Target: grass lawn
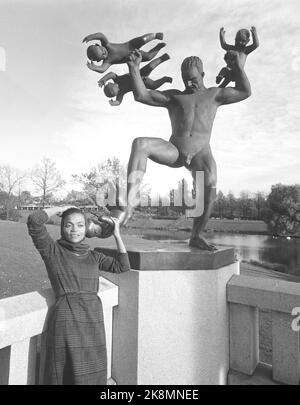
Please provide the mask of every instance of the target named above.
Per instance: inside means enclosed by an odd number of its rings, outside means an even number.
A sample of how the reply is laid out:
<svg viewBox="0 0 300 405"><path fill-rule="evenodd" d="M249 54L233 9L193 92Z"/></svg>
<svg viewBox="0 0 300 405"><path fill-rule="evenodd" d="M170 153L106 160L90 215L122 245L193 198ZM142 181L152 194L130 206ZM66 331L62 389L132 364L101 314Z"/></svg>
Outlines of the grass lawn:
<svg viewBox="0 0 300 405"><path fill-rule="evenodd" d="M45 288L50 286L44 264L33 244L28 234L26 224L7 221L0 221L0 231L2 236L0 242L0 298L11 296ZM123 233L129 233L124 237L125 243L131 239L130 234L138 234L142 233L146 226L143 219L141 224L137 221L137 225L141 225L141 229L132 229L124 230ZM244 270L255 276L261 276L263 272L261 268L255 266L247 265L242 263L242 272ZM55 225L47 225L48 231L54 239L58 239L60 228ZM111 237L107 240L100 240L96 238L89 239L89 244L93 247L105 244L110 243ZM157 220L150 220L148 223L148 230L157 226ZM166 226L165 221L162 220L161 226ZM23 222L28 214L24 213ZM170 221L166 221L169 225ZM58 222L61 220L57 218Z"/></svg>
<svg viewBox="0 0 300 405"><path fill-rule="evenodd" d="M43 262L35 248L28 234L26 225L22 224L5 221L0 221L0 231L2 236L0 243L0 298L10 296L41 289L50 286L45 268ZM58 231L57 227L49 226L49 231L54 235Z"/></svg>
<svg viewBox="0 0 300 405"><path fill-rule="evenodd" d="M0 232L1 236L0 243L0 299L6 297L20 294L32 291L50 287L50 284L44 264L39 254L35 248L31 239L28 233L26 224L8 221L0 221ZM55 225L46 225L50 234L56 241L60 236L60 228ZM100 240L96 238L91 238L88 243L93 247L100 246Z"/></svg>
<svg viewBox="0 0 300 405"><path fill-rule="evenodd" d="M214 219L210 218L207 225L207 230L212 230L218 232L252 233L259 234L268 234L267 226L263 221L251 220L242 220ZM178 219L154 219L150 217L145 217L136 211L133 218L129 223L129 227L135 229L157 229L175 229L173 228L182 229L191 229L193 224L193 218L186 218L183 216ZM20 222L26 222L29 211L19 211L21 215ZM54 223L59 223L60 220L57 216L53 218Z"/></svg>

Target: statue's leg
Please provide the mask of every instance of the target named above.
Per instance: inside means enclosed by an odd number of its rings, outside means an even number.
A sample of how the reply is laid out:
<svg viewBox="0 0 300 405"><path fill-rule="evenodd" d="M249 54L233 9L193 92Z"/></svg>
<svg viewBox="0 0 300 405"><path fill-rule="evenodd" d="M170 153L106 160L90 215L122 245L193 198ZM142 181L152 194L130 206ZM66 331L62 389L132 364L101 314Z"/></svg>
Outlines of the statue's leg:
<svg viewBox="0 0 300 405"><path fill-rule="evenodd" d="M148 158L157 163L171 167L179 167L183 165L179 161L179 153L177 148L171 143L159 138L152 138L140 137L133 140L132 148L127 171L127 204L126 215L123 224L125 224L132 215L133 210L138 204L138 194L139 188L146 170L147 162Z"/></svg>
<svg viewBox="0 0 300 405"><path fill-rule="evenodd" d="M204 232L211 213L216 196L217 169L216 164L211 152L210 145L205 150L201 151L192 159L190 167L195 182L196 179L196 171L204 171L204 195L196 196L196 198L204 198L204 210L202 215L194 218L192 232L189 244L191 247L195 247L204 250L216 250L216 247L212 244L208 243L204 237Z"/></svg>
<svg viewBox="0 0 300 405"><path fill-rule="evenodd" d="M158 88L165 83L169 82L170 83L172 82L172 78L170 77L165 76L161 78L156 80L155 81L147 77L144 82L146 87L147 88L153 90L157 89Z"/></svg>
<svg viewBox="0 0 300 405"><path fill-rule="evenodd" d="M166 46L166 43L162 42L158 44L153 48L147 52L143 51L140 51L142 55L142 61L149 61L155 57L162 48Z"/></svg>
<svg viewBox="0 0 300 405"><path fill-rule="evenodd" d="M163 33L148 33L141 36L134 38L133 39L129 41L131 50L132 49L138 49L145 44L151 41L156 39L161 40L163 39Z"/></svg>
<svg viewBox="0 0 300 405"><path fill-rule="evenodd" d="M154 59L140 70L141 75L142 77L146 77L150 75L153 70L159 65L164 62L171 58L170 57L167 53L166 53L161 56L155 59Z"/></svg>

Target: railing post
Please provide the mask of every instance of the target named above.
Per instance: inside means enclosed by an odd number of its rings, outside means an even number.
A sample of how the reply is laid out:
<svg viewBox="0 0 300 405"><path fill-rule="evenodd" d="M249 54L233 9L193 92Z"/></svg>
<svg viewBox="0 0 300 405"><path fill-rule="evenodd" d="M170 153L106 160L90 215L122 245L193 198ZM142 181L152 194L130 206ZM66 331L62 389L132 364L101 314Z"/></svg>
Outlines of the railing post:
<svg viewBox="0 0 300 405"><path fill-rule="evenodd" d="M19 342L14 343L11 347L10 358L9 374L9 378L8 385L35 385L36 359L36 353L37 337L32 337Z"/></svg>
<svg viewBox="0 0 300 405"><path fill-rule="evenodd" d="M45 346L46 318L48 309L53 305L54 299L54 295L52 289L48 289L41 292L37 291L19 295L15 297L4 298L0 300L0 385L12 385L39 384L43 383L43 373L45 366ZM112 320L113 307L118 305L118 287L106 280L102 278L100 285L99 295L102 301L107 332L108 368L108 376L111 377L111 364ZM37 349L39 349L40 359L37 358Z"/></svg>
<svg viewBox="0 0 300 405"><path fill-rule="evenodd" d="M230 369L250 375L252 375L259 362L259 315L258 308L234 303L230 303Z"/></svg>
<svg viewBox="0 0 300 405"><path fill-rule="evenodd" d="M300 382L300 355L299 336L299 332L293 331L292 326L293 317L289 314L275 311L272 312L272 331L273 353L273 376L274 380L287 384L298 385Z"/></svg>
<svg viewBox="0 0 300 405"><path fill-rule="evenodd" d="M107 360L107 379L111 379L111 375L112 351L112 331L113 311L113 307L108 307L103 309L105 310L103 311L104 315L105 330L106 338Z"/></svg>

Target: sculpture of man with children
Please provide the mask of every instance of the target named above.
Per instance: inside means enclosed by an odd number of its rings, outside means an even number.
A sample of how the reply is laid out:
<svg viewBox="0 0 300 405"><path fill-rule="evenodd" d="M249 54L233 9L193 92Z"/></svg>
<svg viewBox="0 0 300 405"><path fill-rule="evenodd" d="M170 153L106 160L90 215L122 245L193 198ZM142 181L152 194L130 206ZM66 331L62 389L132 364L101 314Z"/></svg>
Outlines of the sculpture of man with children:
<svg viewBox="0 0 300 405"><path fill-rule="evenodd" d="M147 52L140 49L144 44L154 40L163 40L163 33L149 33L122 43L111 43L103 33L90 34L82 42L100 41L87 47L88 68L98 73L105 73L112 65L127 63L130 73L118 76L115 72L106 73L97 83L103 88L105 95L110 98L110 106L117 106L121 104L126 93L132 92L136 101L152 106L165 107L168 111L171 123L172 133L169 141L159 138L138 137L133 142L128 165L127 180L127 201L123 208L120 201L120 210L111 214L118 217L121 225L125 225L131 217L137 204L136 193L145 172L148 158L157 163L173 168L186 167L191 173L195 183L197 172L204 172L204 194L195 198L204 198L204 209L201 215L194 218L192 232L189 245L195 248L211 251L216 250L215 246L209 243L203 236L216 196L217 169L210 145L211 131L218 106L239 102L251 96L251 89L249 81L244 70L247 55L257 48L259 44L256 28L251 27L252 44L248 45L251 36L248 29L241 29L237 32L234 45L226 44L224 27L220 29L220 45L226 52L224 59L227 65L221 69L216 78L217 87L206 88L203 82L204 74L202 60L196 56L191 56L184 59L181 66L181 72L185 90L170 89L161 91L157 90L163 83L172 83L172 78L166 76L156 80L149 79L150 74L156 67L170 58L167 53L155 58L160 50L167 45L163 41ZM235 82L235 87L225 87L231 82ZM140 68L141 62L150 62L141 68Z"/></svg>
<svg viewBox="0 0 300 405"><path fill-rule="evenodd" d="M253 44L248 46L250 35L248 30L240 30L236 36L235 45L228 45L225 41L225 29L220 30L221 45L226 52L225 59L227 65L219 73L216 80L219 87L205 88L203 81L204 73L201 59L196 56L187 57L182 61L181 70L185 90L170 89L162 91L156 90L164 83L173 82L169 76L154 80L149 78L152 70L169 59L168 53L153 59L165 45L162 41L147 53L139 49L151 40L163 40L163 33L150 33L121 44L110 43L103 33L88 35L83 41L99 40L101 45L95 44L88 47L88 68L103 74L112 64L128 63L129 73L118 77L113 71L108 73L97 82L108 97L117 97L110 102L112 106L120 105L125 94L132 91L136 101L152 106L165 107L168 111L173 131L169 141L159 138L138 137L134 140L128 166L127 203L111 216L102 216L96 221L87 218L81 210L73 206L53 207L35 211L29 215L27 223L29 234L45 265L56 301L49 313L43 346L45 364L42 381L48 385L107 385L107 361L106 340L102 302L98 295L99 287L99 271L122 274L128 272L132 266L120 233L120 224L125 224L130 219L137 202L134 194L146 170L147 159L173 168L186 167L196 181L198 171L204 173L204 208L202 214L195 216L189 245L193 248L211 251L217 249L204 238L204 231L215 199L217 178L216 165L210 146L211 131L217 108L221 105L242 101L251 95L251 87L244 70L247 55L258 46L256 30L252 27ZM92 249L85 241L85 237L106 237L112 234L115 240L117 253L115 257L108 256L96 249ZM61 216L60 240L54 241L45 224L54 215ZM231 81L235 82L235 87L226 87ZM142 61L148 61L147 65L139 68ZM103 61L100 65L93 63Z"/></svg>

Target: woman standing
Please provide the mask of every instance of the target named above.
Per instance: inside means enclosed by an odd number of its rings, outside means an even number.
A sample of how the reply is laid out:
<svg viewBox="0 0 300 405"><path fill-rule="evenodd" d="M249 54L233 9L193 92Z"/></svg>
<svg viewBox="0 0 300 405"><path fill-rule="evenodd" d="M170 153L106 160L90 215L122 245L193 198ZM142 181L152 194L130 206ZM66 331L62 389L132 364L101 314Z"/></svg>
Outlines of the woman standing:
<svg viewBox="0 0 300 405"><path fill-rule="evenodd" d="M50 281L56 297L56 302L50 311L46 336L46 354L44 380L42 384L61 385L69 384L84 385L105 385L107 380L107 358L102 303L97 294L99 286L99 270L117 273L128 271L130 267L128 256L120 235L118 219L113 219L115 223L114 236L118 251L117 259L113 258L91 249L84 241L87 227L86 218L82 211L75 207L66 206L62 207L55 207L35 212L28 217L28 231L45 264ZM61 216L61 238L55 242L47 231L45 224L49 218L56 214Z"/></svg>

